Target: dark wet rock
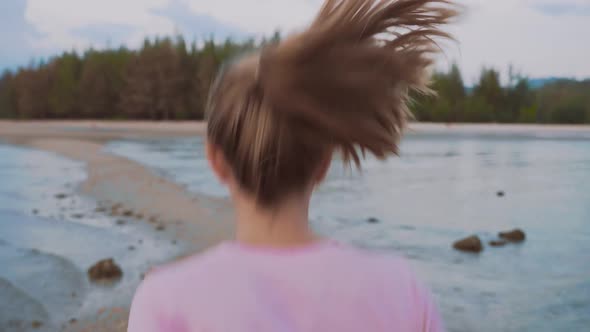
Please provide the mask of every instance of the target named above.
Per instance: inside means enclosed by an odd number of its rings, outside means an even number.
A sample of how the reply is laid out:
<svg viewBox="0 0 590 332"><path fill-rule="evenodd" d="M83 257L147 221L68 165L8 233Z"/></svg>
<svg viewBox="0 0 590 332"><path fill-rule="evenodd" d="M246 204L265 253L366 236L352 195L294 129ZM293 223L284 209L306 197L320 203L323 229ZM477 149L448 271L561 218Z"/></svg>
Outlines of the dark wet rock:
<svg viewBox="0 0 590 332"><path fill-rule="evenodd" d="M136 249L135 246L131 245L128 247L128 250L132 251Z"/></svg>
<svg viewBox="0 0 590 332"><path fill-rule="evenodd" d="M511 242L520 242L525 241L526 237L525 232L520 229L514 229L514 230L502 232L499 233L499 237L503 239L507 240Z"/></svg>
<svg viewBox="0 0 590 332"><path fill-rule="evenodd" d="M157 222L157 218L153 216L149 218L148 221L148 222L152 223L156 223Z"/></svg>
<svg viewBox="0 0 590 332"><path fill-rule="evenodd" d="M118 215L120 211L119 211L122 207L122 205L120 204L116 204L112 206L111 205L110 211L110 215L113 216Z"/></svg>
<svg viewBox="0 0 590 332"><path fill-rule="evenodd" d="M76 214L72 214L72 218L79 219L81 219L85 217L84 214L78 213Z"/></svg>
<svg viewBox="0 0 590 332"><path fill-rule="evenodd" d="M117 225L122 225L126 224L126 221L121 219L118 219L116 222Z"/></svg>
<svg viewBox="0 0 590 332"><path fill-rule="evenodd" d="M31 322L31 327L35 329L41 328L40 327L44 324L41 321L35 320Z"/></svg>
<svg viewBox="0 0 590 332"><path fill-rule="evenodd" d="M77 319L75 318L71 318L69 321L70 324L73 324L77 323Z"/></svg>
<svg viewBox="0 0 590 332"><path fill-rule="evenodd" d="M29 251L33 254L40 254L40 250L39 250L35 248L34 248Z"/></svg>
<svg viewBox="0 0 590 332"><path fill-rule="evenodd" d="M498 197L503 197L505 196L505 192L503 191L498 191L497 194Z"/></svg>
<svg viewBox="0 0 590 332"><path fill-rule="evenodd" d="M58 193L60 194L56 194L55 197L55 198L60 199L64 199L68 197L68 195L63 193Z"/></svg>
<svg viewBox="0 0 590 332"><path fill-rule="evenodd" d="M39 212L39 210L37 209L33 209L32 212L33 214L37 215Z"/></svg>
<svg viewBox="0 0 590 332"><path fill-rule="evenodd" d="M177 240L173 240L170 242L174 245L178 244L177 243Z"/></svg>
<svg viewBox="0 0 590 332"><path fill-rule="evenodd" d="M135 215L136 220L137 219L143 219L144 216L142 215L144 214L138 213Z"/></svg>
<svg viewBox="0 0 590 332"><path fill-rule="evenodd" d="M158 231L162 231L165 230L165 226L164 224L160 224L156 226L156 230Z"/></svg>
<svg viewBox="0 0 590 332"><path fill-rule="evenodd" d="M378 219L374 217L371 217L367 219L367 222L370 223L379 223L379 219Z"/></svg>
<svg viewBox="0 0 590 332"><path fill-rule="evenodd" d="M134 214L132 210L126 210L124 211L123 211L122 215L126 217L132 217Z"/></svg>
<svg viewBox="0 0 590 332"><path fill-rule="evenodd" d="M482 251L483 250L483 246L481 241L479 237L475 235L473 235L466 238L457 241L453 244L453 248L457 250L469 252L473 252L477 253Z"/></svg>
<svg viewBox="0 0 590 332"><path fill-rule="evenodd" d="M508 242L505 240L491 240L490 242L489 240L489 245L494 247L498 247L505 246Z"/></svg>
<svg viewBox="0 0 590 332"><path fill-rule="evenodd" d="M71 295L72 298L75 298L77 296L76 292L72 292Z"/></svg>
<svg viewBox="0 0 590 332"><path fill-rule="evenodd" d="M110 259L105 259L98 262L94 265L88 270L88 275L91 281L95 282L106 281L112 281L117 280L121 278L123 273L120 267L116 264L112 258L108 258Z"/></svg>
<svg viewBox="0 0 590 332"><path fill-rule="evenodd" d="M94 211L98 213L103 213L107 211L108 210L104 207L96 207Z"/></svg>

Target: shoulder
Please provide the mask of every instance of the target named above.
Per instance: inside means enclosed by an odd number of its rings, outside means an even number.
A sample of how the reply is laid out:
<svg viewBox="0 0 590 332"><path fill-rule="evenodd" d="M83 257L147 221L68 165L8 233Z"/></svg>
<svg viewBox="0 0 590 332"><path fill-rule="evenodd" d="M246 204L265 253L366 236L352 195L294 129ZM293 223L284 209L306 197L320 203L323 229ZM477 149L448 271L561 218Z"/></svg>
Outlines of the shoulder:
<svg viewBox="0 0 590 332"><path fill-rule="evenodd" d="M222 244L200 253L181 258L173 262L154 267L146 273L145 278L140 285L136 293L136 297L149 297L154 300L161 302L171 298L177 299L185 293L187 285L194 287L199 285L198 280L205 278L222 265L224 258L224 252Z"/></svg>
<svg viewBox="0 0 590 332"><path fill-rule="evenodd" d="M408 260L403 257L393 253L373 250L351 246L338 244L335 248L341 252L346 258L356 262L356 265L359 265L366 269L370 269L376 273L388 276L396 276L399 278L413 278L414 274Z"/></svg>
<svg viewBox="0 0 590 332"><path fill-rule="evenodd" d="M357 255L360 255L365 263L364 269L370 271L373 276L373 282L379 285L378 289L380 293L392 302L399 303L403 303L403 308L408 311L407 315L414 317L414 321L420 325L418 330L427 331L444 331L442 321L434 299L430 290L417 275L408 260L395 254L375 252L369 250L357 249L348 249L355 251Z"/></svg>
<svg viewBox="0 0 590 332"><path fill-rule="evenodd" d="M424 291L424 287L408 260L402 256L389 252L385 252L353 247L347 246L342 246L340 250L342 250L348 258L350 262L354 262L355 269L361 271L366 278L370 278L375 283L396 294L404 294L412 298L420 298Z"/></svg>

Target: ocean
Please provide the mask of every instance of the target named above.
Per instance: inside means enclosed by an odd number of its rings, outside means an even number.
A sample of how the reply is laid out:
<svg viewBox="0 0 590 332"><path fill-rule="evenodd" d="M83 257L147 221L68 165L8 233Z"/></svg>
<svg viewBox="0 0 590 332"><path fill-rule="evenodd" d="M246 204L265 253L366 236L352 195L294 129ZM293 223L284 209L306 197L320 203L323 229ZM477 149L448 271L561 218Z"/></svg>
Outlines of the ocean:
<svg viewBox="0 0 590 332"><path fill-rule="evenodd" d="M312 225L320 234L356 245L407 257L419 275L433 290L449 331L584 331L590 326L590 135L586 133L531 131L511 132L488 130L481 133L449 129L430 133L409 133L403 142L400 157L382 161L368 157L361 171L351 170L335 160L325 182L314 195L311 210ZM214 178L208 169L204 154L202 137L113 141L106 147L108 151L140 162L155 172L183 185L191 192L226 198L227 192ZM462 253L451 249L452 242L475 233L487 243L501 231L517 227L523 229L528 236L524 243L495 248L488 246L479 254ZM506 193L502 198L496 194L500 191Z"/></svg>

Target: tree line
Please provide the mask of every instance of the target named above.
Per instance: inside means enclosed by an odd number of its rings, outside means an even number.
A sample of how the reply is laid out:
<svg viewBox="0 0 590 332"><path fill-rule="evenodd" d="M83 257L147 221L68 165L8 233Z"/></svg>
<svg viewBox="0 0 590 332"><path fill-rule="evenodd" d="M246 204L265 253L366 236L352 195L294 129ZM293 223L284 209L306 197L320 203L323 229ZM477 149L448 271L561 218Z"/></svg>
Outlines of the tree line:
<svg viewBox="0 0 590 332"><path fill-rule="evenodd" d="M19 119L129 119L174 120L202 119L209 89L222 65L242 54L279 40L281 36L277 32L273 37L256 43L253 39L240 42L229 40L218 42L211 39L199 44L188 45L182 37L147 39L139 50L123 48L97 51L90 49L82 54L66 52L47 61L34 62L15 71L5 71L0 78L0 118ZM533 88L527 78L509 73L509 83L502 85L499 71L489 68L483 69L478 82L471 88L465 87L459 67L454 65L446 72L436 72L433 77L433 89L437 92L437 96L415 96L412 108L418 120L437 122L511 122L534 123L590 123L590 81L559 80L545 85L540 88Z"/></svg>
<svg viewBox="0 0 590 332"><path fill-rule="evenodd" d="M433 75L433 89L437 92L437 96L418 96L414 103L414 112L417 118L422 121L443 122L476 122L523 123L551 123L574 124L590 123L590 80L580 81L565 79L554 80L537 88L533 87L528 78L514 74L510 68L508 83L501 85L500 72L491 68L484 68L476 84L470 88L465 87L459 68L454 64L447 72L438 72Z"/></svg>

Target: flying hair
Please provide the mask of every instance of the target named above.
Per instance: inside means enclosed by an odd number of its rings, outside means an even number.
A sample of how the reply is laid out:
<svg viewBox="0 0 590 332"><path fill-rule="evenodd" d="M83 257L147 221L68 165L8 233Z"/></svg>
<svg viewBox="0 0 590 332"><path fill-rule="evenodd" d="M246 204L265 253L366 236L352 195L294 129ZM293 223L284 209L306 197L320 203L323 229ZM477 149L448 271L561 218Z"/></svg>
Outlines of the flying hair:
<svg viewBox="0 0 590 332"><path fill-rule="evenodd" d="M398 144L410 115L408 107L410 92L430 93L428 69L432 65L434 55L441 50L436 40L452 38L440 28L451 21L457 14L457 6L447 0L326 0L316 18L307 29L238 62L226 69L219 77L210 96L208 106L208 139L221 149L241 186L254 195L260 204L272 205L288 195L307 188L322 164L335 151L340 151L346 160L360 167L362 156L368 152L382 159L398 152Z"/></svg>

